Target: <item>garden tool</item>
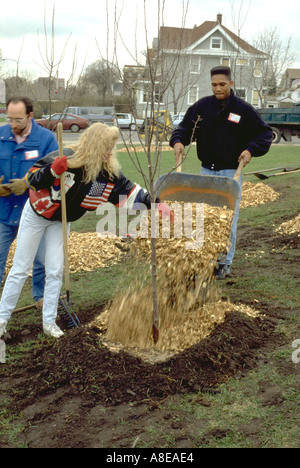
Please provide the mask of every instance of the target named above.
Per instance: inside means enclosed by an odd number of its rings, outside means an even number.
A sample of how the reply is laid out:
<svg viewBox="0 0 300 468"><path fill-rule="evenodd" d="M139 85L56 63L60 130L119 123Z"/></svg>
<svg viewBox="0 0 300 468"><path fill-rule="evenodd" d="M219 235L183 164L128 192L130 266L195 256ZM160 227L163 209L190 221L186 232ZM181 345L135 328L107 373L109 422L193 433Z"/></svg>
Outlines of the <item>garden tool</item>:
<svg viewBox="0 0 300 468"><path fill-rule="evenodd" d="M61 201L62 220L63 238L64 255L65 271L65 282L66 296L60 295L58 311L69 328L80 327L80 322L78 318L74 312L70 304L70 277L69 270L68 247L67 217L65 184L64 180L65 174L63 173L60 177ZM63 127L61 122L59 122L57 128L58 139L59 149L59 158L63 158Z"/></svg>
<svg viewBox="0 0 300 468"><path fill-rule="evenodd" d="M243 159L239 165L234 177L232 178L221 176L214 176L174 172L168 175L162 175L155 184L156 193L158 198L162 201L181 201L191 203L205 203L213 206L217 206L221 207L226 206L234 211L238 203L241 191L241 186L239 182L243 167Z"/></svg>
<svg viewBox="0 0 300 468"><path fill-rule="evenodd" d="M299 168L294 170L286 170L282 172L277 173L268 175L260 173L255 173L254 175L260 179L263 180L267 179L271 177L277 176L290 174L298 172L300 172Z"/></svg>
<svg viewBox="0 0 300 468"><path fill-rule="evenodd" d="M253 175L263 180L268 178L271 177L288 173L297 172L300 168L300 167L294 168L278 167L280 168L273 168L257 171L245 173L245 175ZM281 172L269 175L265 175L264 173L269 172L278 171L280 170Z"/></svg>
<svg viewBox="0 0 300 468"><path fill-rule="evenodd" d="M282 171L287 169L283 167L278 167L276 168L272 168L261 170L259 172L262 173L274 171L278 171L280 170ZM248 172L244 173L245 177L247 175L256 175L258 172L258 171L253 171L255 172Z"/></svg>

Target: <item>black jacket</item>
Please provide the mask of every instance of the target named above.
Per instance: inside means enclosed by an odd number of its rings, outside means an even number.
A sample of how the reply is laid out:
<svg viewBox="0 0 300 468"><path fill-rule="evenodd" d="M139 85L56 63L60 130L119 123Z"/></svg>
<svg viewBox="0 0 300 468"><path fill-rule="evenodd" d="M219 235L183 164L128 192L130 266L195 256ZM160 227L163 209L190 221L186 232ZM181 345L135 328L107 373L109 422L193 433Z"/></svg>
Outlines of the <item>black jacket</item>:
<svg viewBox="0 0 300 468"><path fill-rule="evenodd" d="M272 130L263 120L258 112L248 103L239 98L232 92L224 108L214 95L202 98L187 110L185 117L176 130L175 129L170 140L170 146L174 147L175 143L180 142L186 147L193 141L197 141L197 155L201 162L203 167L219 170L224 169L236 169L238 165L238 159L243 150L249 150L253 157L261 156L268 152L272 141Z"/></svg>
<svg viewBox="0 0 300 468"><path fill-rule="evenodd" d="M67 219L70 223L80 218L88 211L95 211L99 205L109 202L117 206L123 206L125 203L130 209L134 205L143 204L149 209L151 204L149 193L137 184L133 183L121 173L111 179L106 172L101 172L98 176L96 181L85 184L83 181L83 169L69 169L64 173L65 177ZM58 155L58 151L51 153L34 164L34 165L27 174L25 180L30 189L29 194L30 202L33 209L37 214L51 221L61 221L62 216L61 211L60 179L53 176L51 170L51 166ZM72 150L65 149L64 153L67 157L73 154Z"/></svg>

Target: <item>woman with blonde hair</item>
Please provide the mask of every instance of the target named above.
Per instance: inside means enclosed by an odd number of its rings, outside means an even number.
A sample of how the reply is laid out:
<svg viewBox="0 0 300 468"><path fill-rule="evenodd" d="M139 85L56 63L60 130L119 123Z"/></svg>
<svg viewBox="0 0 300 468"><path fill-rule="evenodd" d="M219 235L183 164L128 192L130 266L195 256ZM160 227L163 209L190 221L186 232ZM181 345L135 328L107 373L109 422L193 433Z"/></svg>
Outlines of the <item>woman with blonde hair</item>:
<svg viewBox="0 0 300 468"><path fill-rule="evenodd" d="M64 262L60 185L60 176L64 174L68 228L70 230L70 223L79 219L88 211L96 210L99 205L108 202L118 206L120 196L130 209L134 204L145 204L149 210L151 204L149 194L143 188L127 179L121 172L115 153L115 146L120 135L117 127L110 127L104 124L98 123L91 126L81 137L78 144L64 150L64 156L60 159L57 151L49 154L37 162L26 175L24 179L29 189L29 199L23 210L20 226L13 266L7 278L0 303L0 338L5 333L7 323L16 305L24 284L28 276L41 238L45 234L46 250L45 266L46 274L46 279L43 304L43 329L45 333L56 338L62 336L64 332L56 325L57 310L63 276L63 266ZM167 205L159 204L164 216L169 216L170 212Z"/></svg>

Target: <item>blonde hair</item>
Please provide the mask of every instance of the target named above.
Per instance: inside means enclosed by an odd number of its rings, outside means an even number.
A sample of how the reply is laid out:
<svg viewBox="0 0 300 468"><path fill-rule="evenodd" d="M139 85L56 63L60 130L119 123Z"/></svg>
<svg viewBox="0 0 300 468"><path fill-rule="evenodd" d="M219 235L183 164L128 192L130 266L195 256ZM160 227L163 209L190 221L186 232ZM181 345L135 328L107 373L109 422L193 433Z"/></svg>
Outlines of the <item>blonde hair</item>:
<svg viewBox="0 0 300 468"><path fill-rule="evenodd" d="M83 134L76 145L71 146L75 154L68 158L68 168L78 168L83 167L84 171L84 182L87 183L95 181L100 172L106 171L111 179L115 176L119 176L120 166L116 157L116 150L115 146L120 135L119 129L114 126L109 126L102 123L93 123ZM112 156L107 160L105 159L105 155L113 150Z"/></svg>

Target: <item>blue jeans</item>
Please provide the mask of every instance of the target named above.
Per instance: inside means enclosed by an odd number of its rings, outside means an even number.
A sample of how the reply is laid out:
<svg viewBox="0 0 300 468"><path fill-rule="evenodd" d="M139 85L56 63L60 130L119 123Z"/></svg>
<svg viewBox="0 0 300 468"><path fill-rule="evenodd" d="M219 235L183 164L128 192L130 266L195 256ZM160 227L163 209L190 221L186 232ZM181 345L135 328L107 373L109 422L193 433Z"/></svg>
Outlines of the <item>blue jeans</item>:
<svg viewBox="0 0 300 468"><path fill-rule="evenodd" d="M39 246L33 265L32 288L32 292L34 300L38 301L43 298L44 294L45 278L45 242L44 237ZM18 226L11 226L1 223L0 224L0 287L2 282L5 271L8 256L11 245L17 236L18 230Z"/></svg>
<svg viewBox="0 0 300 468"><path fill-rule="evenodd" d="M228 265L231 265L234 257L236 245L237 232L237 228L239 213L240 203L241 199L241 195L240 195L235 213L232 222L230 242L230 247L225 260L219 260L220 263ZM236 170L229 169L217 171L209 170L211 169L202 168L200 174L203 175L219 176L233 178L236 172ZM241 186L242 184L242 175L240 181Z"/></svg>

